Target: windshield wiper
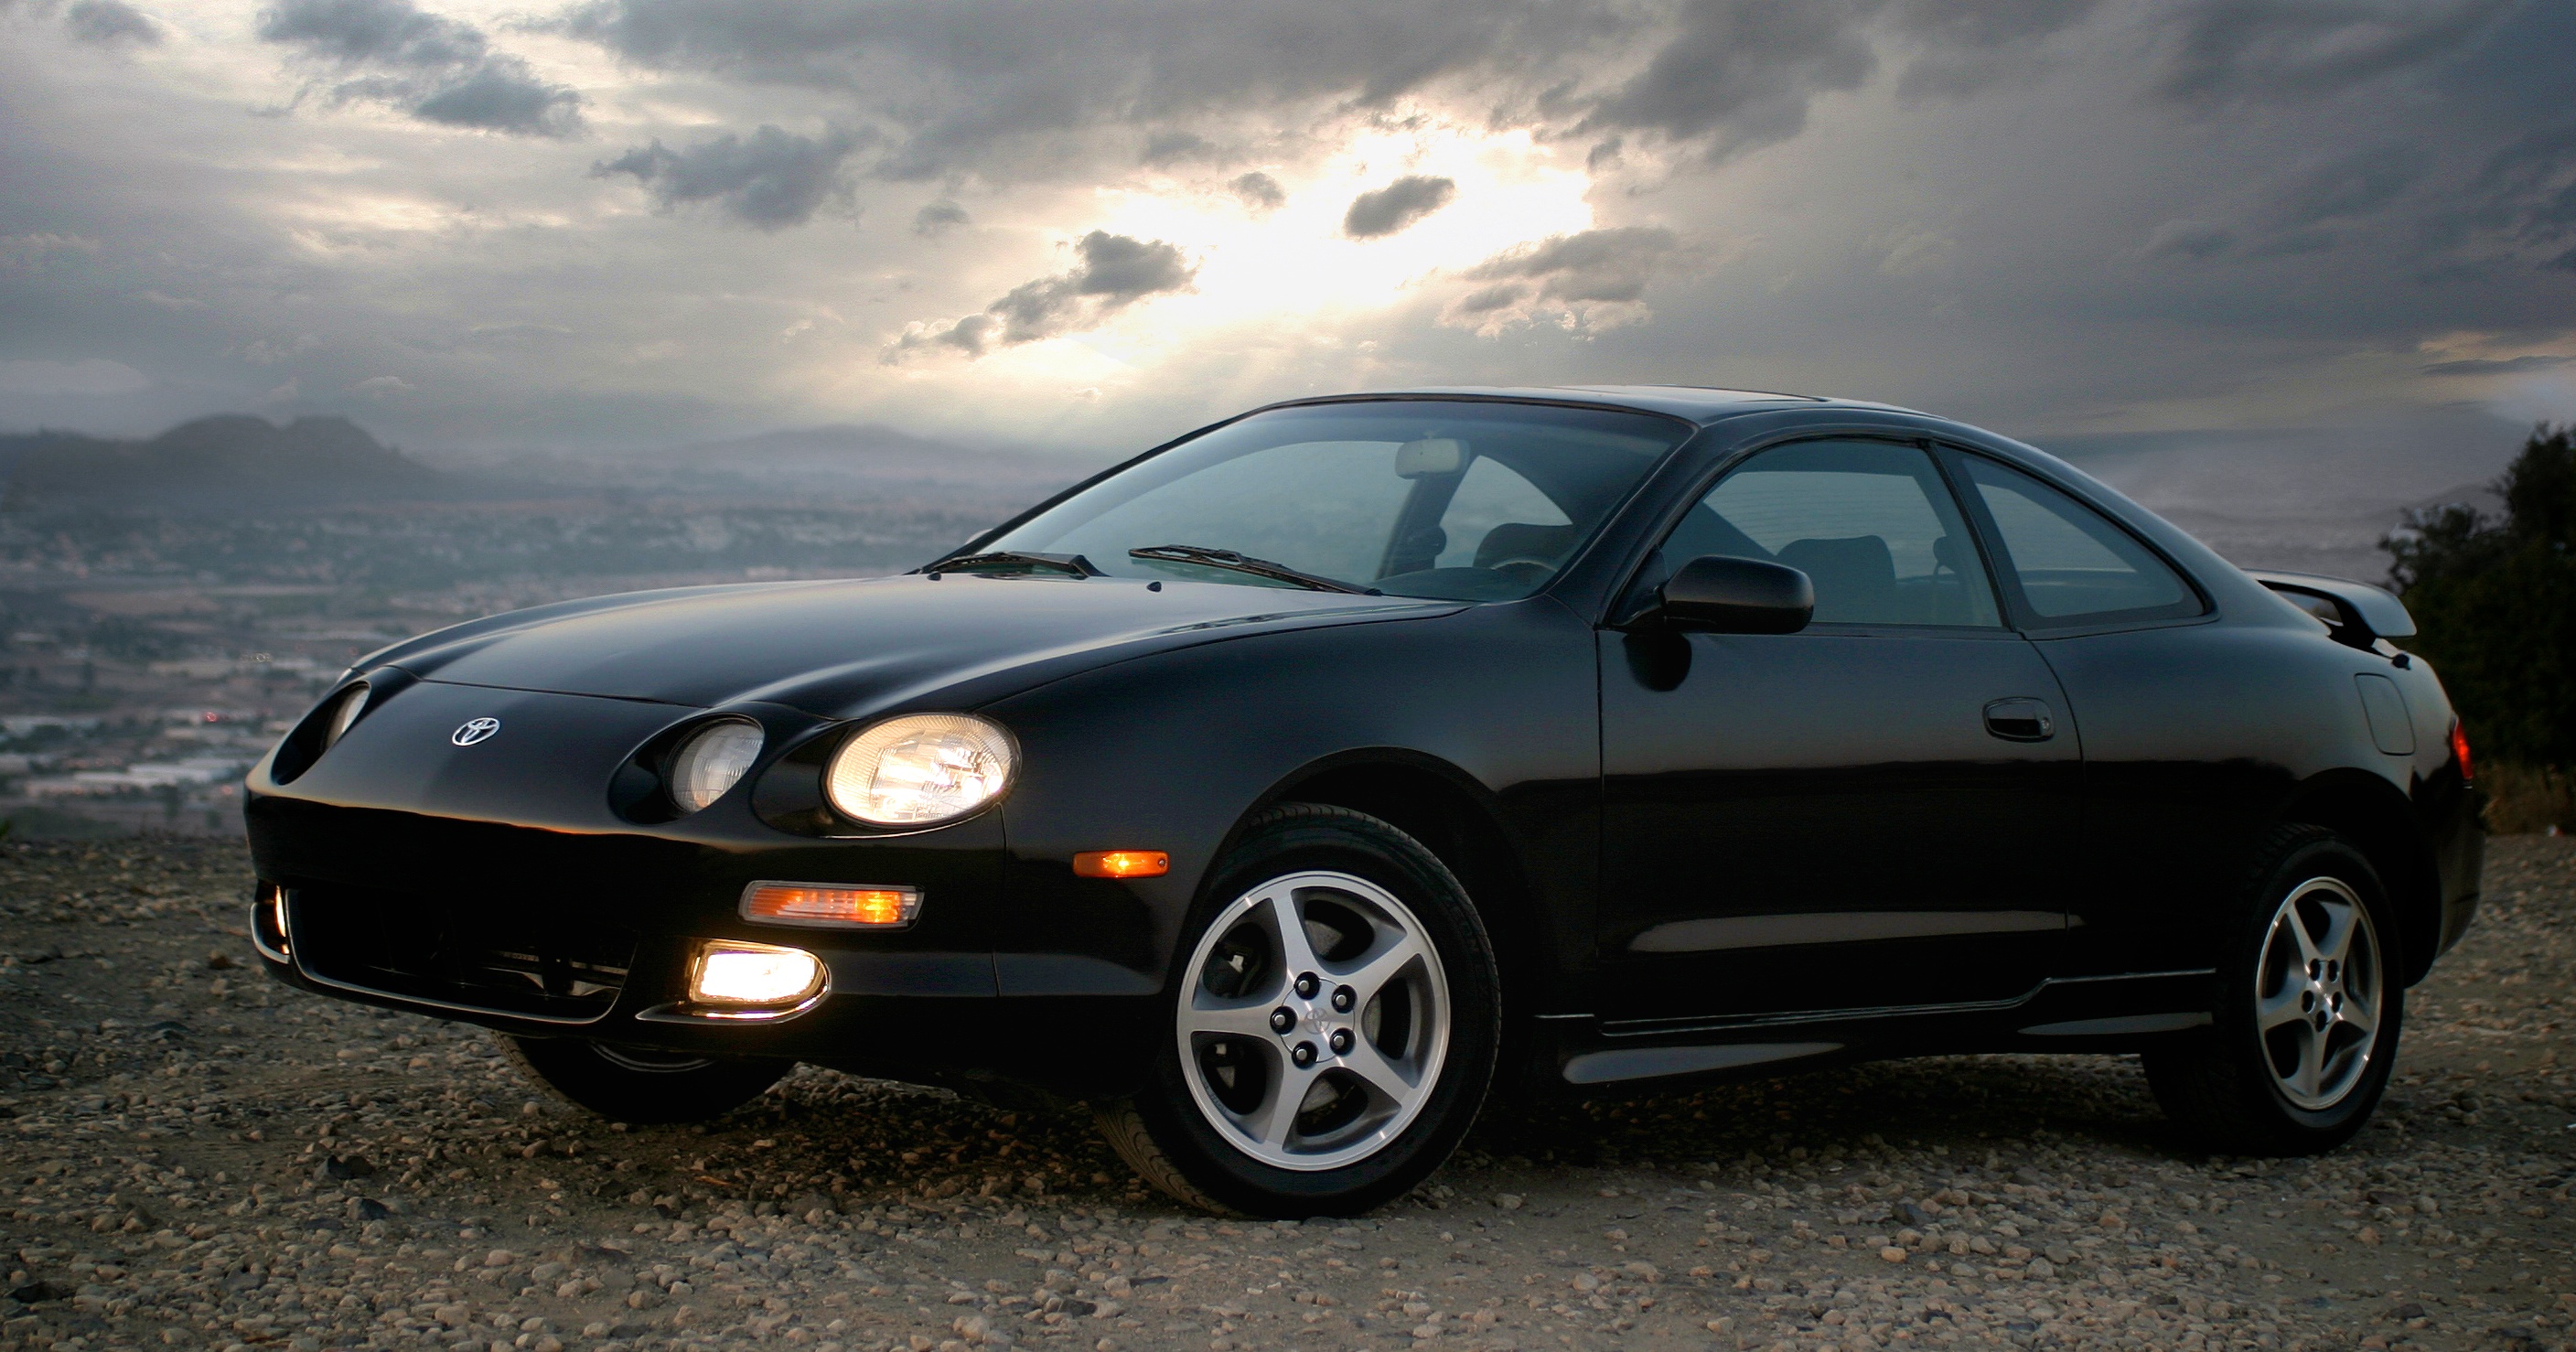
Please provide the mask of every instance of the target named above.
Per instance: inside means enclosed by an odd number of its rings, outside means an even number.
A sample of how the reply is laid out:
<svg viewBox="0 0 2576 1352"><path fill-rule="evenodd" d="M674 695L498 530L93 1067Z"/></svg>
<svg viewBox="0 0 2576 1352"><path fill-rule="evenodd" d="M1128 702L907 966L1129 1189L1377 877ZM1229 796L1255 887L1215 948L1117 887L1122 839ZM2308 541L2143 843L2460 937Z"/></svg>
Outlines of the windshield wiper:
<svg viewBox="0 0 2576 1352"><path fill-rule="evenodd" d="M1132 549L1127 553L1133 558L1178 562L1227 570L1283 581L1314 590L1363 595L1382 595L1377 589L1357 587L1332 579L1302 572L1278 563L1247 556L1235 551L1183 544L1166 544Z"/></svg>
<svg viewBox="0 0 2576 1352"><path fill-rule="evenodd" d="M995 551L951 556L925 566L921 571L961 570L982 567L1010 567L1053 570L1078 577L1104 576L1087 558L1078 554L1057 554L1016 551Z"/></svg>

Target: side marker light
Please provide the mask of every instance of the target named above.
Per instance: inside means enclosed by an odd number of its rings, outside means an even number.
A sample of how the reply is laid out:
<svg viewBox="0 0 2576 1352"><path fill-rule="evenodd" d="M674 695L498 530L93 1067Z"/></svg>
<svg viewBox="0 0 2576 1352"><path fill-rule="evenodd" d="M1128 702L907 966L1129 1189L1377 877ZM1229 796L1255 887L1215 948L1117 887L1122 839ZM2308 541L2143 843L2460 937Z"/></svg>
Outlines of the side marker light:
<svg viewBox="0 0 2576 1352"><path fill-rule="evenodd" d="M845 886L781 882L756 882L746 890L740 911L746 919L761 923L834 928L898 928L914 922L922 904L922 891L910 886Z"/></svg>
<svg viewBox="0 0 2576 1352"><path fill-rule="evenodd" d="M1148 850L1112 850L1076 853L1073 858L1073 871L1077 876L1097 878L1144 878L1164 876L1170 871L1170 860L1167 852Z"/></svg>

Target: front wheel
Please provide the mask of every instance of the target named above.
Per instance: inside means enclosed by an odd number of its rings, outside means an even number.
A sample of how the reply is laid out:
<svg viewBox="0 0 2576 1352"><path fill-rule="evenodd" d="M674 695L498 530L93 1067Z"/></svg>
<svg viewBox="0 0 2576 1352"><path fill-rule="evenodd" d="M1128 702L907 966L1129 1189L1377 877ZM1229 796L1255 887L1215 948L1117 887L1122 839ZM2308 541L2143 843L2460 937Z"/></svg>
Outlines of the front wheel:
<svg viewBox="0 0 2576 1352"><path fill-rule="evenodd" d="M1443 1162L1471 1125L1491 1079L1499 1031L1498 978L1489 938L1465 891L1436 856L1384 821L1345 809L1294 803L1264 813L1222 863L1190 932L1148 1089L1100 1114L1105 1136L1143 1177L1182 1200L1209 1209L1279 1217L1361 1213L1405 1192Z"/></svg>
<svg viewBox="0 0 2576 1352"><path fill-rule="evenodd" d="M614 1121L640 1125L704 1121L718 1117L764 1093L794 1066L788 1061L735 1057L708 1057L617 1046L580 1038L528 1038L502 1034L501 1044L525 1077L574 1104Z"/></svg>
<svg viewBox="0 0 2576 1352"><path fill-rule="evenodd" d="M2266 839L2236 915L2218 973L2220 999L2210 1029L2151 1048L2143 1058L2151 1086L2171 1118L2203 1148L2235 1155L2317 1154L2341 1144L2362 1128L2382 1096L2397 1052L2404 1010L2393 924L2379 878L2365 857L2344 838L2320 827L2287 825Z"/></svg>

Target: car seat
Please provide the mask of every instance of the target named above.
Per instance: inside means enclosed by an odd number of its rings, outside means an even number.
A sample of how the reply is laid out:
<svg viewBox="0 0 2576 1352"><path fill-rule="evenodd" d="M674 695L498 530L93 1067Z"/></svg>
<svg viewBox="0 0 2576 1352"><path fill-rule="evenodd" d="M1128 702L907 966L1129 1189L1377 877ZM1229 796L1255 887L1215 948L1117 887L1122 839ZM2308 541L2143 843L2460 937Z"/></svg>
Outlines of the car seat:
<svg viewBox="0 0 2576 1352"><path fill-rule="evenodd" d="M1892 556L1884 539L1876 534L1841 538L1809 538L1792 541L1777 552L1777 562L1808 574L1817 597L1814 618L1817 622L1873 623L1902 622Z"/></svg>

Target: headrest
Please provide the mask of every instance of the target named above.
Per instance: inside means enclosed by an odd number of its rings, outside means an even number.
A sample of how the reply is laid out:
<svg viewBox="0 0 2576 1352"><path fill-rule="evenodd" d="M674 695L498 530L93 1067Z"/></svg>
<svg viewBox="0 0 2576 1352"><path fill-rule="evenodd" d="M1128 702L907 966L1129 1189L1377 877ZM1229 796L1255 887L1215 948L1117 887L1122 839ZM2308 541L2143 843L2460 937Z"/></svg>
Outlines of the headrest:
<svg viewBox="0 0 2576 1352"><path fill-rule="evenodd" d="M1464 441L1448 438L1426 438L1402 443L1397 449L1394 469L1399 478L1411 480L1459 473L1465 466L1467 449Z"/></svg>
<svg viewBox="0 0 2576 1352"><path fill-rule="evenodd" d="M1492 527L1478 544L1474 561L1475 568L1490 568L1511 560L1529 560L1543 563L1552 568L1559 564L1577 541L1578 528L1571 524L1549 525L1507 522Z"/></svg>

